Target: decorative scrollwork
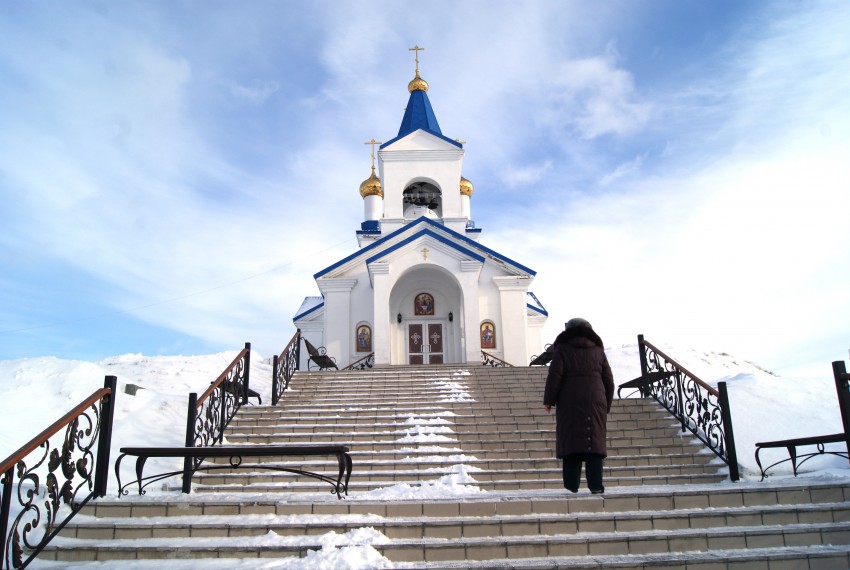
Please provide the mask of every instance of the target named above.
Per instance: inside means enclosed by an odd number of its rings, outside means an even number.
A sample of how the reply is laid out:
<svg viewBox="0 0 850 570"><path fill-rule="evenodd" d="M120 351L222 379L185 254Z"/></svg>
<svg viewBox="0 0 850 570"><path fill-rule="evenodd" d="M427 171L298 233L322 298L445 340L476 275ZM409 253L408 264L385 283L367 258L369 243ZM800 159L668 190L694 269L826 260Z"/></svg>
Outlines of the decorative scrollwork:
<svg viewBox="0 0 850 570"><path fill-rule="evenodd" d="M16 517L10 522L4 544L4 565L9 568L21 568L30 562L53 537L64 521L71 517L94 495L95 473L95 448L101 428L101 413L100 400L96 400L89 408L70 420L65 430L61 448L51 446L51 439L46 438L28 455L18 461L15 466L4 473L2 479L4 494L10 490L14 480L13 469L17 477L17 499L20 509Z"/></svg>
<svg viewBox="0 0 850 570"><path fill-rule="evenodd" d="M718 392L693 375L648 343L642 343L647 366L646 374L663 373L659 380L648 385L644 390L675 416L683 426L691 431L728 464L726 436L724 427L722 409Z"/></svg>
<svg viewBox="0 0 850 570"><path fill-rule="evenodd" d="M372 368L374 365L374 353L370 353L370 354L356 361L343 369L344 370L364 370L368 368Z"/></svg>
<svg viewBox="0 0 850 570"><path fill-rule="evenodd" d="M273 383L272 405L276 405L288 388L295 371L298 369L300 331L297 331L287 346L280 355L274 358Z"/></svg>
<svg viewBox="0 0 850 570"><path fill-rule="evenodd" d="M482 357L482 365L486 366L499 367L512 367L512 365L507 362L496 357L484 351L481 351Z"/></svg>
<svg viewBox="0 0 850 570"><path fill-rule="evenodd" d="M246 369L247 358L244 356L233 363L222 380L221 376L214 384L217 384L205 399L198 401L195 413L193 446L210 446L220 442L225 428L241 406L246 383ZM203 458L195 458L194 462L196 468L202 462Z"/></svg>

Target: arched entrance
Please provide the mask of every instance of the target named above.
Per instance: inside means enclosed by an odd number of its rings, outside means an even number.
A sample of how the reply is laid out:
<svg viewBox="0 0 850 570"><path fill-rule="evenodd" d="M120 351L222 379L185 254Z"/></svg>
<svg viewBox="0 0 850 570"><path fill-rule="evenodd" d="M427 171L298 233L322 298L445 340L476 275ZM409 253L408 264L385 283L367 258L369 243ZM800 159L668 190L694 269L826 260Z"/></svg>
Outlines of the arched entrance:
<svg viewBox="0 0 850 570"><path fill-rule="evenodd" d="M390 293L391 336L391 364L431 364L458 363L464 361L463 339L463 301L460 287L455 277L441 267L434 265L420 265L409 270L398 279Z"/></svg>

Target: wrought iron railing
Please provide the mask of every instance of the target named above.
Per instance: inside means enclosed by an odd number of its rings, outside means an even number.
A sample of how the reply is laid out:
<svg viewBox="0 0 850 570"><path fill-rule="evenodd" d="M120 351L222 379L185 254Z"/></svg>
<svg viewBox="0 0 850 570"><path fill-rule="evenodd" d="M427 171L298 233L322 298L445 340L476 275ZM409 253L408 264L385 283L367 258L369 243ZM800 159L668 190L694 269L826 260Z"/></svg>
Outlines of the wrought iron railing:
<svg viewBox="0 0 850 570"><path fill-rule="evenodd" d="M726 383L719 381L717 389L713 388L639 335L638 339L641 370L641 377L621 385L618 391L618 397L624 389L635 389L641 396L654 398L679 420L683 432L689 430L704 443L729 466L730 480L735 481L740 479Z"/></svg>
<svg viewBox="0 0 850 570"><path fill-rule="evenodd" d="M106 492L113 419L116 383L116 376L106 376L103 388L95 392L77 406L0 464L2 499L0 506L0 535L4 539L2 568L25 568L62 529L92 498L104 496ZM52 437L64 430L63 441L51 446ZM16 501L13 509L13 497Z"/></svg>
<svg viewBox="0 0 850 570"><path fill-rule="evenodd" d="M368 368L372 368L374 365L374 352L357 360L351 364L341 370L364 370Z"/></svg>
<svg viewBox="0 0 850 570"><path fill-rule="evenodd" d="M295 371L299 369L300 355L300 329L297 329L294 335L280 355L275 355L273 361L272 394L272 405L277 405L284 393L288 388L292 377Z"/></svg>
<svg viewBox="0 0 850 570"><path fill-rule="evenodd" d="M850 376L847 372L844 361L833 361L832 366L837 394L844 432L846 447L847 445L848 456L850 456Z"/></svg>
<svg viewBox="0 0 850 570"><path fill-rule="evenodd" d="M225 429L241 406L248 401L250 361L250 343L246 343L244 348L231 363L200 397L195 393L189 393L185 447L211 446L222 443ZM188 458L184 461L183 476L183 493L189 493L191 486L191 476L202 462L204 458Z"/></svg>
<svg viewBox="0 0 850 570"><path fill-rule="evenodd" d="M544 351L539 355L533 355L530 361L529 366L548 366L551 361L553 357L553 348L552 344L548 344L544 347Z"/></svg>
<svg viewBox="0 0 850 570"><path fill-rule="evenodd" d="M496 367L513 367L513 365L497 357L482 350L481 352L482 356L482 365Z"/></svg>

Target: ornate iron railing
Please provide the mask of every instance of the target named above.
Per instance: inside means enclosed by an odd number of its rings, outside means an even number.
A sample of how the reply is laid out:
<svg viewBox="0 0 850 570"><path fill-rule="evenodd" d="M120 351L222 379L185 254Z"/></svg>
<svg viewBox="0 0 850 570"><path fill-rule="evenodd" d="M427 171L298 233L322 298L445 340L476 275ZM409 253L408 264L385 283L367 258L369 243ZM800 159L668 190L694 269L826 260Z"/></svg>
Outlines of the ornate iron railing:
<svg viewBox="0 0 850 570"><path fill-rule="evenodd" d="M513 367L513 365L497 357L482 350L481 352L482 356L482 365L496 367Z"/></svg>
<svg viewBox="0 0 850 570"><path fill-rule="evenodd" d="M294 335L280 355L275 355L273 361L272 394L272 405L277 405L283 394L288 388L292 377L295 371L299 369L300 357L300 329L297 329Z"/></svg>
<svg viewBox="0 0 850 570"><path fill-rule="evenodd" d="M361 358L341 370L362 370L374 367L374 352L368 355Z"/></svg>
<svg viewBox="0 0 850 570"><path fill-rule="evenodd" d="M529 366L548 366L551 361L553 357L553 348L552 344L548 344L544 346L544 351L539 355L533 355L530 361Z"/></svg>
<svg viewBox="0 0 850 570"><path fill-rule="evenodd" d="M250 360L250 343L246 343L244 348L231 363L200 397L195 393L189 393L185 447L211 446L222 443L225 429L238 410L248 399ZM183 493L190 493L192 475L204 459L200 458L188 458L184 461L183 476Z"/></svg>
<svg viewBox="0 0 850 570"><path fill-rule="evenodd" d="M839 403L839 408L841 415L848 455L850 458L850 374L847 373L844 361L833 361L832 365L837 395Z"/></svg>
<svg viewBox="0 0 850 570"><path fill-rule="evenodd" d="M641 396L654 398L679 420L683 432L689 430L704 443L729 466L730 478L733 482L740 479L726 383L719 381L717 390L707 384L639 335L638 339L641 370L642 376L619 387L618 394L625 388L635 388Z"/></svg>
<svg viewBox="0 0 850 570"><path fill-rule="evenodd" d="M62 529L92 498L104 496L106 492L115 398L116 376L106 376L103 388L95 392L77 406L0 464L2 499L0 506L0 535L4 539L2 568L25 568ZM52 446L50 439L64 429L63 441ZM13 494L16 499L14 512L12 506Z"/></svg>

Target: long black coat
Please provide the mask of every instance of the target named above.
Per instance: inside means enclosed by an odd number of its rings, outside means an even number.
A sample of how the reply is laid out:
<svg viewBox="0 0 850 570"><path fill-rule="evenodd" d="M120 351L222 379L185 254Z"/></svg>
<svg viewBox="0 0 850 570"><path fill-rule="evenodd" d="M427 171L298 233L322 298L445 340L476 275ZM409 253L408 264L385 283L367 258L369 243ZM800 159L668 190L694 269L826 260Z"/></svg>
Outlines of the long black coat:
<svg viewBox="0 0 850 570"><path fill-rule="evenodd" d="M553 346L553 358L550 365L544 392L544 405L556 406L556 456L560 458L573 453L593 453L607 456L606 433L607 415L610 409L614 393L613 376L600 338L592 329L585 327L573 327L559 334Z"/></svg>

